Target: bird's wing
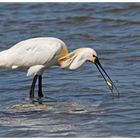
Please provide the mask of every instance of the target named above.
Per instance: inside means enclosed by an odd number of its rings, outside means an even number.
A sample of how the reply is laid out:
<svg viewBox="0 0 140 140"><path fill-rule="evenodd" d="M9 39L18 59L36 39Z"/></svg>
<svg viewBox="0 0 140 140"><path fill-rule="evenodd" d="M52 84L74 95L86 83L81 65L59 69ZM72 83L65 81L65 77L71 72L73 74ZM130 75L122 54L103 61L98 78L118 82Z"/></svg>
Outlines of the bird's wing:
<svg viewBox="0 0 140 140"><path fill-rule="evenodd" d="M11 48L9 52L11 57L10 56L12 64L13 63L12 65L18 67L28 67L36 65L44 65L46 66L51 65L55 63L57 58L60 54L63 49L64 46L58 41L53 42L55 41L42 40L38 39L38 40L31 41L27 41L19 43L12 48Z"/></svg>

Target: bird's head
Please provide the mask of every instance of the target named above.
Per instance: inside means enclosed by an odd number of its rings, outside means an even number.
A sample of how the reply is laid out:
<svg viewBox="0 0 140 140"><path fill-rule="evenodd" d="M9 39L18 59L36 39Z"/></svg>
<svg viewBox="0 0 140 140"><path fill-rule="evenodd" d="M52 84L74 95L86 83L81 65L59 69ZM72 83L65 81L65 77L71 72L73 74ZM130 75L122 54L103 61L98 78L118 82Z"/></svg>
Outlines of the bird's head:
<svg viewBox="0 0 140 140"><path fill-rule="evenodd" d="M100 62L98 56L97 58L97 54L95 50L93 49L88 49L88 52L85 54L87 54L86 58L87 56L87 61L88 61L95 64L100 73L105 81L107 85L113 94L114 88L117 92L119 97L119 92L115 85L107 73L104 69Z"/></svg>
<svg viewBox="0 0 140 140"><path fill-rule="evenodd" d="M82 52L81 55L83 55L83 58L87 59L85 60L93 63L95 63L97 56L97 54L95 50L91 48L83 48L83 51L80 52Z"/></svg>
<svg viewBox="0 0 140 140"><path fill-rule="evenodd" d="M79 68L80 66L86 62L90 62L96 65L97 68L101 74L105 81L107 85L112 92L113 93L114 88L118 91L116 87L111 79L104 69L100 62L98 56L97 58L97 54L95 50L91 48L80 48L78 49L77 49L70 53L64 57L60 59L61 63L61 67L64 68L72 70Z"/></svg>

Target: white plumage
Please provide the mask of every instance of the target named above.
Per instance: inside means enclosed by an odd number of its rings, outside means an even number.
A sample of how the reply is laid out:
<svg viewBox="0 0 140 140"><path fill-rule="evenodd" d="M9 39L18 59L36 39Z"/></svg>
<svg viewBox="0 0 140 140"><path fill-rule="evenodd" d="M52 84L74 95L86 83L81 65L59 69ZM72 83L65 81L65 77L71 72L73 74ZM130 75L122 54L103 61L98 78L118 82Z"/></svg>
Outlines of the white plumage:
<svg viewBox="0 0 140 140"><path fill-rule="evenodd" d="M62 50L65 45L61 40L55 38L45 37L43 38L35 38L22 41L18 43L11 48L0 53L0 66L3 67L9 67L13 69L17 68L21 69L20 68L28 69L27 75L32 75L41 74L44 68L54 64L58 57L58 56Z"/></svg>
<svg viewBox="0 0 140 140"><path fill-rule="evenodd" d="M68 53L68 50L66 44L61 40L57 38L49 37L42 37L38 38L34 38L22 41L10 48L1 52L0 53L0 67L6 67L14 69L22 69L27 70L27 76L34 76L30 92L30 97L33 98L34 96L34 92L35 84L38 77L39 79L39 85L38 96L41 97L43 96L42 91L42 74L45 69L53 65L57 65L61 67L62 68L69 69L73 70L80 67L84 62L89 61L93 63L96 63L97 57L97 55L94 49L90 48L81 48L77 49L70 53Z"/></svg>

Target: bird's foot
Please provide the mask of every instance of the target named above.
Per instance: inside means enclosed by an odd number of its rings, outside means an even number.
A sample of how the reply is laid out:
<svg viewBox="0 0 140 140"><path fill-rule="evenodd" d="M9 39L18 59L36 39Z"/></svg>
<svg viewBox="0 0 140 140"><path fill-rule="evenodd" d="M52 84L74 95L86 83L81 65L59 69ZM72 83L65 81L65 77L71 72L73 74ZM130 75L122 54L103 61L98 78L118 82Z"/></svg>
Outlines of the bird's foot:
<svg viewBox="0 0 140 140"><path fill-rule="evenodd" d="M35 101L35 98L30 96L29 98L32 104L33 103L34 105Z"/></svg>
<svg viewBox="0 0 140 140"><path fill-rule="evenodd" d="M39 93L38 91L38 96L37 100L39 104L42 104L42 99L40 99L44 96L41 90Z"/></svg>
<svg viewBox="0 0 140 140"><path fill-rule="evenodd" d="M34 91L31 90L29 94L29 96L31 100L34 99Z"/></svg>
<svg viewBox="0 0 140 140"><path fill-rule="evenodd" d="M38 97L33 97L35 98L30 98L31 103L34 104L39 103L37 104L42 104L43 100L42 102L42 98Z"/></svg>
<svg viewBox="0 0 140 140"><path fill-rule="evenodd" d="M44 97L43 93L42 92L38 92L38 97L40 98Z"/></svg>
<svg viewBox="0 0 140 140"><path fill-rule="evenodd" d="M34 94L33 92L30 92L29 99L32 101L30 102L34 104L35 103L35 99Z"/></svg>
<svg viewBox="0 0 140 140"><path fill-rule="evenodd" d="M37 99L37 100L39 104L42 104L42 100L39 96Z"/></svg>

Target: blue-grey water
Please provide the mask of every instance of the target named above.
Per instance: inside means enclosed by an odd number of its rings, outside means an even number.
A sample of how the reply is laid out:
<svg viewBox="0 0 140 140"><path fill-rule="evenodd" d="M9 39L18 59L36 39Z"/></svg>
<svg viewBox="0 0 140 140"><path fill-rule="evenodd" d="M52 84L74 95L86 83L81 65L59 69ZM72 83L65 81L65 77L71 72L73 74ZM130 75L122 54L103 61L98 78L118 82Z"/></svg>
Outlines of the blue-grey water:
<svg viewBox="0 0 140 140"><path fill-rule="evenodd" d="M119 89L121 96L120 98L112 98L110 91L106 86L104 81L97 69L95 65L88 63L84 64L81 68L74 71L66 71L57 67L53 67L45 71L43 78L43 89L45 96L43 99L43 104L32 104L28 97L29 89L32 81L32 77L26 77L26 73L14 70L6 69L4 68L0 69L0 137L140 137L140 3L17 3L0 3L0 51L4 50L12 46L22 40L35 37L48 36L57 37L61 39L67 44L70 51L77 48L84 47L89 47L94 48L97 52L102 64Z"/></svg>

